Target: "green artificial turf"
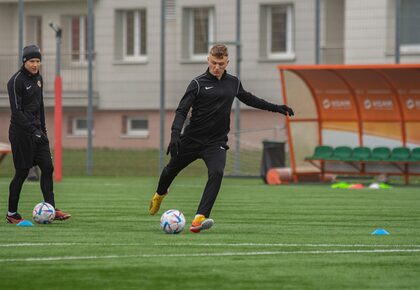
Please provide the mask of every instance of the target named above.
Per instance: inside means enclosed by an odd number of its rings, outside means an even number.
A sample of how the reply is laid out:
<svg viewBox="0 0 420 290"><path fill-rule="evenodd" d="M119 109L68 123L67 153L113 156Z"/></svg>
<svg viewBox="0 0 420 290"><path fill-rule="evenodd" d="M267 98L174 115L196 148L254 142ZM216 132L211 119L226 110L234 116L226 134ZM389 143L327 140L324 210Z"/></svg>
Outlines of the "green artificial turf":
<svg viewBox="0 0 420 290"><path fill-rule="evenodd" d="M128 178L118 177L64 178L62 182L55 184L57 206L73 215L69 221L23 228L0 222L0 289L183 289L420 289L420 187L401 186L382 190L364 189L357 190L332 189L327 185L296 185L266 186L259 180L225 178L212 214L216 225L208 231L195 235L186 229L178 235L165 235L159 228L160 213L171 208L182 210L189 224L195 213L206 178L202 177L188 177L181 175L173 184L157 216L149 216L147 212L150 199L157 183L157 177ZM30 218L32 207L42 199L38 183L24 183L19 211L25 218ZM6 213L9 178L0 178L0 203L2 212ZM391 235L371 235L376 228L385 228Z"/></svg>

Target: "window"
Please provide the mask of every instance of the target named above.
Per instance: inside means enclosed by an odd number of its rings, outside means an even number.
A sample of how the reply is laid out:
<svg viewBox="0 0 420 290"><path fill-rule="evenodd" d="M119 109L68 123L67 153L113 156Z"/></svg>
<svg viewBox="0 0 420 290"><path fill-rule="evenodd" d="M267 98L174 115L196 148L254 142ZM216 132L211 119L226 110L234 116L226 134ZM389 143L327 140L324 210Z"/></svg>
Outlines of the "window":
<svg viewBox="0 0 420 290"><path fill-rule="evenodd" d="M117 11L117 27L120 27L117 33L116 39L119 40L116 45L121 46L116 49L116 51L120 51L120 56L116 57L125 61L147 61L147 40L146 25L147 21L146 16L146 10L142 9L143 10L137 10Z"/></svg>
<svg viewBox="0 0 420 290"><path fill-rule="evenodd" d="M71 61L84 63L87 59L87 17L84 15L78 15L76 16L69 16L68 19L69 34L68 35L69 39L68 39L70 47Z"/></svg>
<svg viewBox="0 0 420 290"><path fill-rule="evenodd" d="M88 135L87 126L87 118L85 117L69 117L68 122L68 130L67 130L70 135L77 136L86 136Z"/></svg>
<svg viewBox="0 0 420 290"><path fill-rule="evenodd" d="M116 41L115 44L115 58L117 61L132 62L147 62L147 14L145 9L137 9L135 10L120 10L116 11L115 36Z"/></svg>
<svg viewBox="0 0 420 290"><path fill-rule="evenodd" d="M293 6L289 4L283 5L265 5L261 6L260 15L260 33L261 37L260 42L260 57L268 59L276 59L293 60L295 56L293 44L294 40L293 35Z"/></svg>
<svg viewBox="0 0 420 290"><path fill-rule="evenodd" d="M414 52L419 53L420 51L420 1L416 0L401 0L401 25L400 29L401 53L407 53Z"/></svg>
<svg viewBox="0 0 420 290"><path fill-rule="evenodd" d="M193 60L205 60L210 47L213 43L214 39L214 8L201 7L199 8L188 8L184 9L185 18L183 16L183 29L185 32L183 35L183 53L184 51L183 58Z"/></svg>
<svg viewBox="0 0 420 290"><path fill-rule="evenodd" d="M42 20L41 16L27 16L26 19L26 27L25 31L26 39L26 43L27 45L32 44L36 44L41 50L42 52Z"/></svg>
<svg viewBox="0 0 420 290"><path fill-rule="evenodd" d="M149 133L148 119L144 117L130 117L124 116L123 119L123 133L125 136L146 137L150 134Z"/></svg>
<svg viewBox="0 0 420 290"><path fill-rule="evenodd" d="M127 59L140 59L146 55L146 10L137 10L135 11L125 11L123 18L123 25L124 27L123 32L124 58Z"/></svg>

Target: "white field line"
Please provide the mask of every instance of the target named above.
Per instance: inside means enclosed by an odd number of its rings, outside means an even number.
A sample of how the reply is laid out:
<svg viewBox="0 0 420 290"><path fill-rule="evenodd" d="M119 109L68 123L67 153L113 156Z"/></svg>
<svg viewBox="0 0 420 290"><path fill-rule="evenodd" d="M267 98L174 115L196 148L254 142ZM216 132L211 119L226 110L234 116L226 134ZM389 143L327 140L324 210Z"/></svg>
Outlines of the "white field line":
<svg viewBox="0 0 420 290"><path fill-rule="evenodd" d="M337 254L342 254L385 253L407 253L420 252L420 249L376 249L372 250L341 250L307 251L277 251L231 252L209 253L202 253L158 254L148 254L126 255L110 255L98 256L94 255L90 256L70 256L48 257L38 257L18 258L0 259L0 263L23 262L61 261L70 260L86 260L109 259L138 258L170 258L177 257L175 258L190 257L217 257L240 256L250 256L273 255L293 255L291 254L300 255L314 255Z"/></svg>
<svg viewBox="0 0 420 290"><path fill-rule="evenodd" d="M36 247L41 246L39 247L50 246L67 246L80 245L84 245L80 243L10 243L8 244L0 244L0 248L3 247Z"/></svg>
<svg viewBox="0 0 420 290"><path fill-rule="evenodd" d="M415 248L420 247L420 245L416 244L406 244L408 245L400 244L366 244L314 244L306 243L308 244L288 243L198 243L200 244L194 243L156 243L155 246L196 246L200 247L205 246L211 247L216 246L239 247L374 247L372 248L379 247L386 247L405 248L409 247L410 248Z"/></svg>
<svg viewBox="0 0 420 290"><path fill-rule="evenodd" d="M304 244L292 243L155 243L150 245L142 243L79 243L62 242L60 243L14 243L0 244L0 248L3 247L33 247L56 246L60 247L65 246L105 246L103 247L110 246L179 246L212 247L316 247L347 247L351 248L360 247L385 248L389 247L396 248L420 248L420 245L416 244L406 244L408 245L400 244L314 244L308 243Z"/></svg>

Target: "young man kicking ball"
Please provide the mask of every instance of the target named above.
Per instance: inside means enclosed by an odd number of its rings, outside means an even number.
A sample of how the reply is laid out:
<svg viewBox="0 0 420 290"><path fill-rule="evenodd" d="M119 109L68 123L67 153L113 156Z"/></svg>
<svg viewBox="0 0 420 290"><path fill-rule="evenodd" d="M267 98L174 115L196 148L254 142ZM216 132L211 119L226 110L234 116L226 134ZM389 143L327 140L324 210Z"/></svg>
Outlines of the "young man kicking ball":
<svg viewBox="0 0 420 290"><path fill-rule="evenodd" d="M163 199L167 195L169 186L180 171L197 159L203 159L208 170L208 180L203 192L200 203L190 229L194 233L211 228L215 222L209 217L220 188L224 172L226 157L228 134L230 130L230 120L231 108L235 97L245 104L252 107L291 116L295 114L289 106L270 103L244 90L238 78L227 73L226 68L229 63L228 50L224 44L217 44L212 47L208 55L208 68L206 72L192 80L178 106L171 129L171 137L167 152L171 154L171 159L161 173L157 189L151 201L149 214L154 215L158 212ZM190 109L192 109L190 121L181 135L184 122Z"/></svg>

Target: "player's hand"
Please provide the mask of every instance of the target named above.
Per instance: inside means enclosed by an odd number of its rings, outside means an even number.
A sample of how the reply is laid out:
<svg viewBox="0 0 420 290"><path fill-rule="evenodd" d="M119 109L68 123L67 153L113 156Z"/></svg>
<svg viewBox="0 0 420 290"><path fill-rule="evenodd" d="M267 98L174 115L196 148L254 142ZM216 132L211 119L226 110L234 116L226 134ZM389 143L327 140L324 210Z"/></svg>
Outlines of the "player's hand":
<svg viewBox="0 0 420 290"><path fill-rule="evenodd" d="M48 139L47 135L42 131L40 130L36 130L33 136L35 143L40 144L45 144L49 142Z"/></svg>
<svg viewBox="0 0 420 290"><path fill-rule="evenodd" d="M287 116L287 115L289 116L293 116L294 114L294 113L293 109L285 105L279 105L278 108L278 112Z"/></svg>
<svg viewBox="0 0 420 290"><path fill-rule="evenodd" d="M166 154L168 155L170 152L171 157L175 157L179 154L180 146L181 146L180 133L175 131L174 130L171 134L171 138Z"/></svg>

